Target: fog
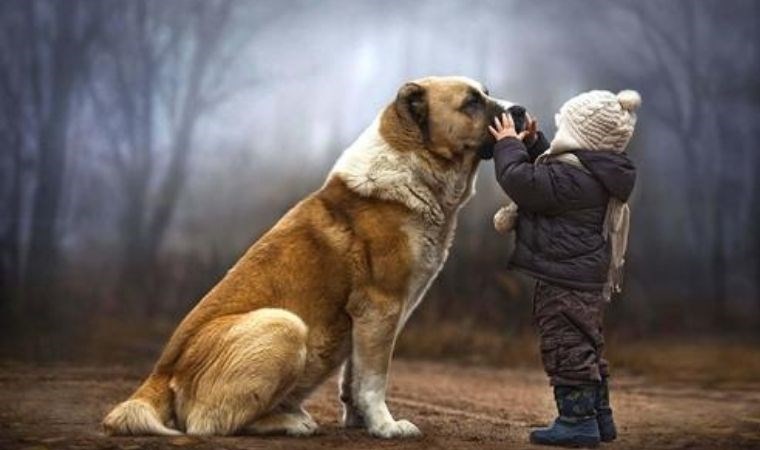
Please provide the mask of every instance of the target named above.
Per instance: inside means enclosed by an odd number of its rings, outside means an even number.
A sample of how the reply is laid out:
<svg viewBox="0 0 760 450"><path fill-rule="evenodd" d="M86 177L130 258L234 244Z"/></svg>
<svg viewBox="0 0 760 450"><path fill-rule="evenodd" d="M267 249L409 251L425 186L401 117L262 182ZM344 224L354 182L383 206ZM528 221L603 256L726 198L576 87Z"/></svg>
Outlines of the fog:
<svg viewBox="0 0 760 450"><path fill-rule="evenodd" d="M756 333L760 324L760 239L756 234L760 213L760 155L754 147L760 136L760 4L752 1L418 1L414 2L324 1L4 1L0 5L0 309L16 326L33 317L48 328L75 328L93 317L145 317L175 320L183 315L252 242L303 196L319 188L335 159L394 97L402 82L428 75L465 75L483 82L494 95L526 106L550 137L554 132L553 115L569 97L588 89L637 89L644 100L630 154L640 172L631 205L633 220L623 295L610 307L612 327L633 334L743 331ZM512 242L492 230L491 217L506 198L494 180L491 161L480 165L476 196L463 211L452 255L414 320L421 324L444 320L514 332L529 326L531 282L505 269ZM66 324L50 325L55 317L67 317Z"/></svg>

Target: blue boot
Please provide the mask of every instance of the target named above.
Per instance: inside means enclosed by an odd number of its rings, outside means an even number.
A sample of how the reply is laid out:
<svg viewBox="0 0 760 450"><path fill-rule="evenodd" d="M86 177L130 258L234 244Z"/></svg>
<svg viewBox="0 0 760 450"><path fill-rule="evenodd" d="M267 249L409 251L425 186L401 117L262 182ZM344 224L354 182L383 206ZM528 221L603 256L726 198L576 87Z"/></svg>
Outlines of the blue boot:
<svg viewBox="0 0 760 450"><path fill-rule="evenodd" d="M617 433L609 400L609 391L607 378L603 378L602 381L598 387L596 402L597 421L599 429L600 437L602 442L610 442L616 439Z"/></svg>
<svg viewBox="0 0 760 450"><path fill-rule="evenodd" d="M530 442L535 444L568 447L597 447L600 442L600 434L597 422L595 409L597 389L597 385L582 385L580 386L554 386L554 393L559 415L550 427L536 430L530 433Z"/></svg>

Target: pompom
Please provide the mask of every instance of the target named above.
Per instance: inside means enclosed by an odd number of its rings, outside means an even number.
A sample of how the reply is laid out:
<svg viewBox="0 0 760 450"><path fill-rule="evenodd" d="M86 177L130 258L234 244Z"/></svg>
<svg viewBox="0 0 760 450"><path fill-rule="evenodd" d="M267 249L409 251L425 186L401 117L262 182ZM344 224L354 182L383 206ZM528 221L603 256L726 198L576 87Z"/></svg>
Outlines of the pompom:
<svg viewBox="0 0 760 450"><path fill-rule="evenodd" d="M498 210L494 216L493 220L496 231L502 234L505 234L513 230L516 224L517 217L518 213L516 204L512 202Z"/></svg>
<svg viewBox="0 0 760 450"><path fill-rule="evenodd" d="M632 113L636 111L640 106L642 101L640 94L636 91L632 90L624 90L617 93L617 98L622 108L627 111Z"/></svg>

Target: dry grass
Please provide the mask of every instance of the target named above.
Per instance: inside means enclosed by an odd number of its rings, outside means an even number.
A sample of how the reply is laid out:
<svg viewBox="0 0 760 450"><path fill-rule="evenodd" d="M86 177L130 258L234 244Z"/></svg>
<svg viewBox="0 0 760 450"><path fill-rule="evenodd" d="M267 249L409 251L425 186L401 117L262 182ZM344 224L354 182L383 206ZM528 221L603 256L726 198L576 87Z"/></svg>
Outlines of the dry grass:
<svg viewBox="0 0 760 450"><path fill-rule="evenodd" d="M698 340L687 340L683 337L636 340L613 337L608 340L607 356L614 371L621 371L651 379L660 383L693 383L703 387L746 388L760 391L760 342L729 340L723 338L703 337ZM0 355L5 359L46 362L55 360L97 363L137 363L148 365L152 363L175 326L174 321L116 320L101 317L81 326L76 336L47 335L36 331L2 340ZM476 323L433 323L411 323L402 333L397 344L396 356L409 359L440 360L469 365L517 368L521 367L540 368L540 359L536 334L530 331L511 335L484 327Z"/></svg>
<svg viewBox="0 0 760 450"><path fill-rule="evenodd" d="M760 389L760 342L743 342L705 337L695 341L688 341L683 338L663 338L633 341L620 338L609 338L607 356L614 370L619 370L653 379L660 383L693 383L705 387L741 388ZM502 367L540 367L538 343L535 334L530 332L509 336L493 331L452 324L443 324L435 327L415 326L405 329L398 342L397 353L400 357L446 360L470 364L478 364Z"/></svg>
<svg viewBox="0 0 760 450"><path fill-rule="evenodd" d="M486 329L478 328L477 324L467 325L443 323L434 327L413 325L405 328L399 338L396 349L396 354L402 357L422 359L445 360L464 363L504 367L518 367L523 366L536 367L540 365L537 340L533 335L526 333L510 336Z"/></svg>
<svg viewBox="0 0 760 450"><path fill-rule="evenodd" d="M686 382L697 383L705 387L743 388L760 389L760 347L758 343L701 339L687 342L681 339L673 340L664 339L631 343L615 339L610 345L610 359L612 364L638 375L643 375L661 382Z"/></svg>

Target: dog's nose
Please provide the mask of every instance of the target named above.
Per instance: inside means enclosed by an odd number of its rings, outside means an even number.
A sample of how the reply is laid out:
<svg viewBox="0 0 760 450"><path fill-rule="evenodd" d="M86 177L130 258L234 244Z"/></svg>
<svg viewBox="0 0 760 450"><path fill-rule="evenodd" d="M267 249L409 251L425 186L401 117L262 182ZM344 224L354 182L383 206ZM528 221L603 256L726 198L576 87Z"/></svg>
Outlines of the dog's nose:
<svg viewBox="0 0 760 450"><path fill-rule="evenodd" d="M522 116L526 114L526 109L522 106L514 104L508 108L507 109L507 110L510 114L518 116Z"/></svg>

